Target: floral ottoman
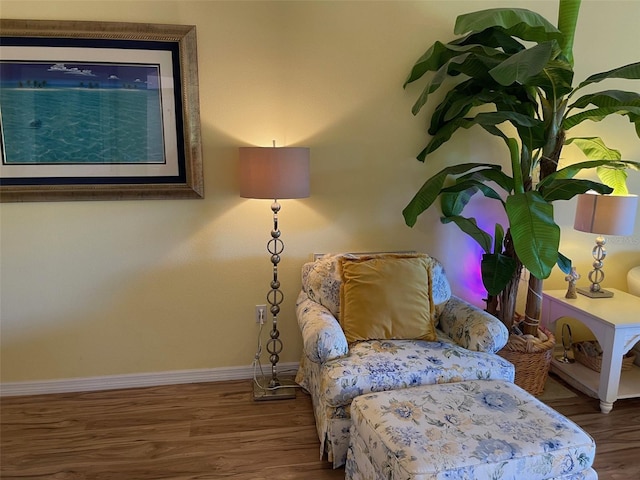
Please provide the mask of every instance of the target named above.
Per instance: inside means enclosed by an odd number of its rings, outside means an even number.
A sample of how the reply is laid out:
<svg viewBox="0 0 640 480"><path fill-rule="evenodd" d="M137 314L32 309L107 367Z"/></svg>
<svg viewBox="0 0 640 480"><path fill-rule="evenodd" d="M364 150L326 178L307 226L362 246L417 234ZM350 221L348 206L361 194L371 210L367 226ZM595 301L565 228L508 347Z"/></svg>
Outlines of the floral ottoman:
<svg viewBox="0 0 640 480"><path fill-rule="evenodd" d="M474 380L455 383L431 385L364 395L356 398L351 405L352 428L346 466L346 479L361 480L456 480L506 479L519 480L566 479L597 479L597 474L591 467L595 454L595 441L571 421L515 385L501 380Z"/></svg>

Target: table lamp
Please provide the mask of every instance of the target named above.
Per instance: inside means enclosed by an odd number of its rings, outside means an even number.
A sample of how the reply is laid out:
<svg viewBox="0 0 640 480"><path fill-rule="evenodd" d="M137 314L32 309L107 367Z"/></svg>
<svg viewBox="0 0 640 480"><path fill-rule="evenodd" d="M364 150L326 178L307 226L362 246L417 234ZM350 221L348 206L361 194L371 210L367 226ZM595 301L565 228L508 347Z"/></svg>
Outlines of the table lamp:
<svg viewBox="0 0 640 480"><path fill-rule="evenodd" d="M278 278L278 267L284 247L280 234L278 223L278 213L281 207L277 199L287 199L306 198L310 195L309 174L309 149L302 147L275 147L275 141L273 147L240 147L239 152L240 180L240 196L244 198L263 199L272 199L273 227L271 238L267 243L267 250L270 254L273 267L273 276L267 298L272 318L272 329L266 346L271 364L271 377L269 381L254 382L254 400L261 400L295 398L295 388L284 385L278 377L277 366L283 345L278 328L277 318L280 311L280 306L284 298Z"/></svg>
<svg viewBox="0 0 640 480"><path fill-rule="evenodd" d="M613 296L612 292L602 289L600 285L604 279L603 262L606 256L606 251L605 247L606 241L603 235L629 235L633 234L638 202L638 197L634 195L601 195L594 193L585 193L577 196L577 205L574 225L574 229L585 232L597 234L596 244L592 251L594 269L589 273L588 277L591 284L589 288L577 288L578 293L594 298L609 298Z"/></svg>

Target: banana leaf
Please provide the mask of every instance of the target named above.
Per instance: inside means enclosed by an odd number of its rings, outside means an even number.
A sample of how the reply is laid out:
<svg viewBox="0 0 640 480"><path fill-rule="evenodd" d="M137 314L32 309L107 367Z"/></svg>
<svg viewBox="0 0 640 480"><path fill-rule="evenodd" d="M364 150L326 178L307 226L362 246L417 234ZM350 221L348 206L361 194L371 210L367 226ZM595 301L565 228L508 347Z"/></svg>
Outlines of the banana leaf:
<svg viewBox="0 0 640 480"><path fill-rule="evenodd" d="M404 209L402 213L405 219L405 223L409 226L415 225L418 216L431 206L440 193L448 176L451 175L459 175L467 172L471 170L501 170L500 165L479 163L467 163L444 168L427 180Z"/></svg>
<svg viewBox="0 0 640 480"><path fill-rule="evenodd" d="M537 45L531 48L517 53L511 56L492 69L489 73L501 85L506 86L515 83L526 85L532 77L537 76L547 65L552 58L559 53L559 48L556 42L546 42Z"/></svg>
<svg viewBox="0 0 640 480"><path fill-rule="evenodd" d="M481 276L483 284L489 295L495 296L500 294L513 277L517 267L517 263L515 259L499 253L486 253L482 255L481 264Z"/></svg>
<svg viewBox="0 0 640 480"><path fill-rule="evenodd" d="M640 79L640 62L635 62L637 63L628 64L608 71L595 74L590 76L576 87L576 90L583 88L585 86L605 80L614 78L627 79Z"/></svg>
<svg viewBox="0 0 640 480"><path fill-rule="evenodd" d="M528 191L521 194L515 194L507 197L506 210L509 221L511 235L516 253L522 263L532 275L539 279L547 279L558 259L558 249L560 237L560 229L553 219L553 206L545 200L538 191Z"/></svg>
<svg viewBox="0 0 640 480"><path fill-rule="evenodd" d="M620 160L622 157L621 152L617 150L608 148L600 137L572 137L572 138L565 140L565 145L574 144L585 154L586 158L594 160Z"/></svg>
<svg viewBox="0 0 640 480"><path fill-rule="evenodd" d="M609 194L613 192L613 188L598 182L585 179L557 179L547 183L541 188L538 189L545 201L550 202L561 200L568 200L579 194L583 194L591 190L595 191L601 194Z"/></svg>
<svg viewBox="0 0 640 480"><path fill-rule="evenodd" d="M555 39L560 42L563 34L546 19L537 13L525 9L515 8L494 8L458 16L454 28L454 34L461 35L483 31L491 27L500 27L507 35L516 37L526 41L530 41L538 43Z"/></svg>
<svg viewBox="0 0 640 480"><path fill-rule="evenodd" d="M475 218L467 218L460 216L449 216L447 217L441 217L441 222L445 224L453 222L465 233L475 240L485 252L490 252L493 244L493 240L490 235L477 226L477 222Z"/></svg>

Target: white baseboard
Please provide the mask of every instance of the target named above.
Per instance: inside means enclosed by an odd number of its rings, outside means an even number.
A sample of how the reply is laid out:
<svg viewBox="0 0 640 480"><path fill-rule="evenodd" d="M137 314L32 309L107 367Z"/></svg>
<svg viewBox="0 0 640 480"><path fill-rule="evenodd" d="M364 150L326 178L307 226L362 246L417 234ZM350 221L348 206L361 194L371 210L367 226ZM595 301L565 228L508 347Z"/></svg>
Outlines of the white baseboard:
<svg viewBox="0 0 640 480"><path fill-rule="evenodd" d="M146 387L177 384L210 382L249 379L253 378L255 369L251 366L245 367L234 367L160 372L136 374L114 375L96 377L63 379L36 381L6 382L0 384L0 397L74 392L107 390ZM290 375L296 373L298 366L298 362L278 363L278 373L284 375ZM266 375L270 371L270 367L262 367Z"/></svg>

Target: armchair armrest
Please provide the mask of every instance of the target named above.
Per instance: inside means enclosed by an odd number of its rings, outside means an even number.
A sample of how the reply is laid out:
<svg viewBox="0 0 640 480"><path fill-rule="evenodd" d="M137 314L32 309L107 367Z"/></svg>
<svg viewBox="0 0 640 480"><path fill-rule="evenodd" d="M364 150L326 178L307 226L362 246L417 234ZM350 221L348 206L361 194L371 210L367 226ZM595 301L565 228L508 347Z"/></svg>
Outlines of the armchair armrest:
<svg viewBox="0 0 640 480"><path fill-rule="evenodd" d="M303 341L303 349L307 358L316 363L322 363L348 354L348 344L343 331L333 314L325 307L308 298L305 292L301 290L296 303L296 314Z"/></svg>
<svg viewBox="0 0 640 480"><path fill-rule="evenodd" d="M452 295L444 307L439 319L439 328L459 345L469 350L495 353L506 345L508 338L508 331L505 325L498 319L492 315L456 296Z"/></svg>

